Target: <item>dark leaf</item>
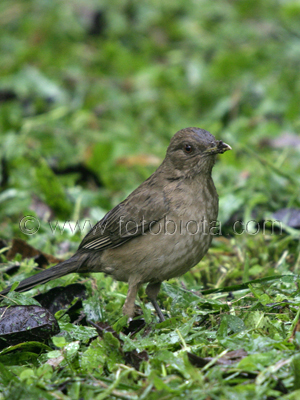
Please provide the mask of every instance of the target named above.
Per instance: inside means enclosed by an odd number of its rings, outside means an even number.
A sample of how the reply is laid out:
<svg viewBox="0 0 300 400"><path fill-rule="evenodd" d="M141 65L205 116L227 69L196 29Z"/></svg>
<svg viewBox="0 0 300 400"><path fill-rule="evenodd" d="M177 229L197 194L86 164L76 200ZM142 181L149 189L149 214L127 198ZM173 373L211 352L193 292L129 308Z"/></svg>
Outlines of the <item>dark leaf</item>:
<svg viewBox="0 0 300 400"><path fill-rule="evenodd" d="M60 310L68 308L72 302L75 298L86 299L86 289L84 285L77 283L73 284L63 287L57 287L50 289L47 293L40 294L34 297L39 303L53 314Z"/></svg>
<svg viewBox="0 0 300 400"><path fill-rule="evenodd" d="M2 157L0 160L0 187L2 187L2 188L6 186L8 182L9 177L8 164L8 163L5 157Z"/></svg>
<svg viewBox="0 0 300 400"><path fill-rule="evenodd" d="M198 356L189 352L187 352L189 361L191 362L191 364L199 368L201 368L208 364L210 360Z"/></svg>
<svg viewBox="0 0 300 400"><path fill-rule="evenodd" d="M26 341L43 341L60 332L59 327L57 322L53 315L46 309L38 306L12 306L8 307L0 307L0 348L11 346Z"/></svg>
<svg viewBox="0 0 300 400"><path fill-rule="evenodd" d="M284 300L280 302L272 303L265 304L265 307L269 307L273 309L274 310L279 311L279 312L285 309L285 308L289 308L289 303L293 304L285 298Z"/></svg>
<svg viewBox="0 0 300 400"><path fill-rule="evenodd" d="M0 92L0 102L4 102L14 100L18 97L17 96L15 92L9 89L1 89Z"/></svg>
<svg viewBox="0 0 300 400"><path fill-rule="evenodd" d="M247 356L247 352L243 349L237 349L239 350L234 350L227 353L225 355L218 359L216 363L222 365L228 365L233 364L238 362Z"/></svg>
<svg viewBox="0 0 300 400"><path fill-rule="evenodd" d="M121 342L122 342L117 332L115 332L113 328L107 323L103 322L98 322L97 324L89 320L86 321L91 324L97 331L100 337L103 337L106 332L110 332L116 338Z"/></svg>
<svg viewBox="0 0 300 400"><path fill-rule="evenodd" d="M3 272L6 274L10 276L15 274L19 270L20 266L17 262L16 264L10 266Z"/></svg>
<svg viewBox="0 0 300 400"><path fill-rule="evenodd" d="M125 358L126 364L130 364L131 365L137 370L139 370L140 365L142 361L148 361L149 359L148 353L144 350L140 352L137 352L137 350L132 350L134 351L126 352L125 354Z"/></svg>
<svg viewBox="0 0 300 400"><path fill-rule="evenodd" d="M231 292L229 292L227 298L226 296L226 300L230 302L231 301L235 299L233 298L235 298L233 293Z"/></svg>
<svg viewBox="0 0 300 400"><path fill-rule="evenodd" d="M88 33L91 35L96 36L103 36L104 31L105 33L106 26L105 15L103 11L99 10L93 13L91 17L91 25Z"/></svg>
<svg viewBox="0 0 300 400"><path fill-rule="evenodd" d="M39 268L44 268L49 264L47 259L46 259L45 255L41 253L41 254L38 255L34 257L34 260L36 264L37 264Z"/></svg>
<svg viewBox="0 0 300 400"><path fill-rule="evenodd" d="M0 249L3 249L7 247L7 244L4 240L0 239ZM7 253L7 249L6 251L2 254L6 254Z"/></svg>
<svg viewBox="0 0 300 400"><path fill-rule="evenodd" d="M82 164L77 164L75 165L70 165L64 168L60 168L55 166L51 166L53 172L57 175L77 174L78 176L75 182L76 184L80 184L85 186L89 183L91 183L96 186L99 187L103 187L103 184L97 174L91 170L91 169L86 166Z"/></svg>
<svg viewBox="0 0 300 400"><path fill-rule="evenodd" d="M286 225L293 228L300 228L300 209L289 208L285 208L277 211L273 214L273 218L282 222Z"/></svg>
<svg viewBox="0 0 300 400"><path fill-rule="evenodd" d="M128 326L123 328L123 333L127 335L131 334L131 338L133 336L142 329L143 329L146 324L144 319L137 319L130 321L130 322Z"/></svg>
<svg viewBox="0 0 300 400"><path fill-rule="evenodd" d="M243 349L239 349L237 350L231 351L226 353L225 355L221 357L216 360L215 364L222 365L230 365L238 362L247 356L247 352ZM207 357L203 358L196 355L188 352L188 357L190 362L195 366L201 368L205 366L207 364L215 358L209 357Z"/></svg>

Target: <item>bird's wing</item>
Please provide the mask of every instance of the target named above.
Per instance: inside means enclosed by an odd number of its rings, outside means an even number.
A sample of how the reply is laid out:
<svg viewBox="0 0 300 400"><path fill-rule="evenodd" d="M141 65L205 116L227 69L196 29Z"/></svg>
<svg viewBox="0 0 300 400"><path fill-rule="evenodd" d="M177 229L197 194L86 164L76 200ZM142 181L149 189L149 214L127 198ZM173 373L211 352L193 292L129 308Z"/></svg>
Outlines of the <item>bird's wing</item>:
<svg viewBox="0 0 300 400"><path fill-rule="evenodd" d="M108 212L103 219L98 222L83 239L78 250L92 250L101 251L110 248L116 247L121 245L134 237L141 235L149 230L154 223L164 218L168 211L168 202L164 195L163 187L157 187L157 184L152 186L153 175L133 192L121 203Z"/></svg>

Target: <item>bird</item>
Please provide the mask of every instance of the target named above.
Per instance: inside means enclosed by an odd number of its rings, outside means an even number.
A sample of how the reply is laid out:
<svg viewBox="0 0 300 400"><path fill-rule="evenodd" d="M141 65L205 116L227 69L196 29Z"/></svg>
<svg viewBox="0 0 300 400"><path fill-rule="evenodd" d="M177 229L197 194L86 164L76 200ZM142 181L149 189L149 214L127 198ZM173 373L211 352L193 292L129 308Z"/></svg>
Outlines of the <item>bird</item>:
<svg viewBox="0 0 300 400"><path fill-rule="evenodd" d="M116 281L128 282L128 291L122 311L131 321L135 314L135 301L138 291L142 285L147 283L146 293L162 323L166 319L158 304L157 298L162 282L182 275L199 263L210 247L218 217L218 195L212 177L212 171L217 155L232 149L229 145L215 138L209 131L195 127L189 127L178 131L172 138L166 152L164 160L154 173L139 186L124 200L110 211L98 222L92 228L83 239L74 255L68 259L20 282L15 290L20 292L29 290L35 286L71 273L101 272L112 276ZM8 293L11 286L0 292L2 296Z"/></svg>

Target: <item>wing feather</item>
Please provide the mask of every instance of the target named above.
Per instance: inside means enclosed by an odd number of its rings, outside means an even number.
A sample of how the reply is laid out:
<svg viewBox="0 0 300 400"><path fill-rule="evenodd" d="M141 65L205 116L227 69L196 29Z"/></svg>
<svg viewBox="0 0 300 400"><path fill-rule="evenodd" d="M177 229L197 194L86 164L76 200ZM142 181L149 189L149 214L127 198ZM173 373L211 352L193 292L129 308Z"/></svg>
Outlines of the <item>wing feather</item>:
<svg viewBox="0 0 300 400"><path fill-rule="evenodd" d="M140 235L149 230L149 224L154 221L160 221L168 212L168 202L164 194L164 189L163 182L157 186L157 171L133 192L121 203L108 212L89 232L82 241L78 250L89 250L102 251L106 249L119 246L131 239Z"/></svg>

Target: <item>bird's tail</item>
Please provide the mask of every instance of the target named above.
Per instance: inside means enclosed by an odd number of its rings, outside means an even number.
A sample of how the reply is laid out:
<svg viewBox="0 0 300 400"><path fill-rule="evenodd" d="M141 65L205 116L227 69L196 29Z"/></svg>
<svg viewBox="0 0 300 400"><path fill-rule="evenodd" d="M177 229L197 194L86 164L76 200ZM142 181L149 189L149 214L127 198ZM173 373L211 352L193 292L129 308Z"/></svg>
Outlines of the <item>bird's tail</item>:
<svg viewBox="0 0 300 400"><path fill-rule="evenodd" d="M20 282L17 288L15 288L16 291L21 292L29 290L39 284L43 284L51 280L61 277L70 273L75 272L79 269L80 266L77 258L75 254L73 257L39 273L28 278ZM7 287L7 288L0 292L0 296L6 294L11 290L11 286Z"/></svg>

